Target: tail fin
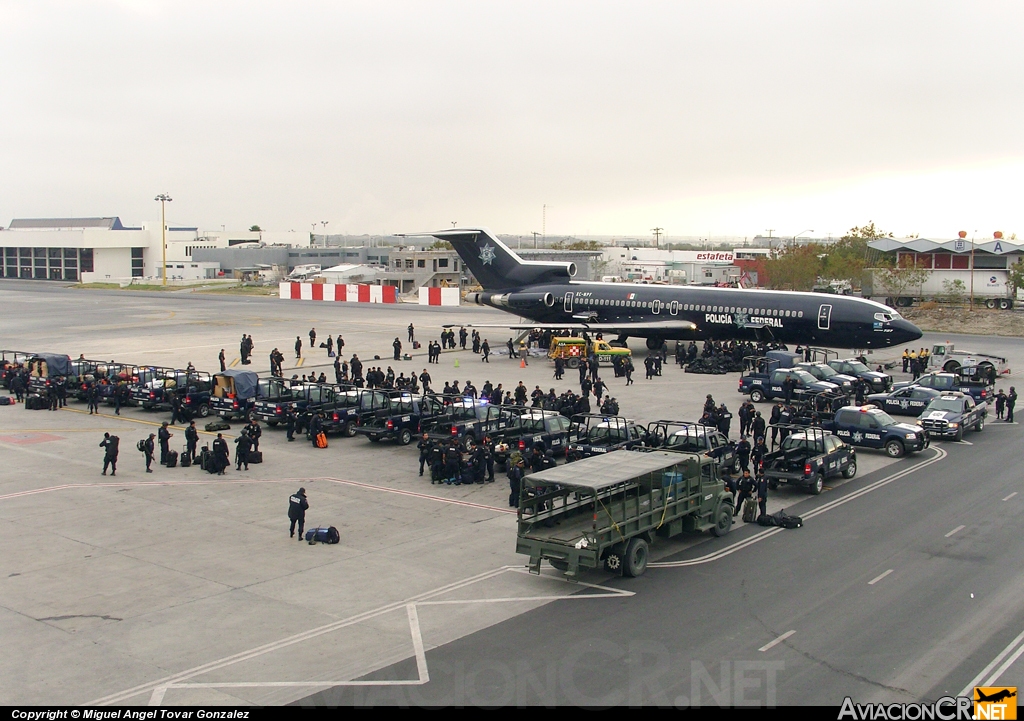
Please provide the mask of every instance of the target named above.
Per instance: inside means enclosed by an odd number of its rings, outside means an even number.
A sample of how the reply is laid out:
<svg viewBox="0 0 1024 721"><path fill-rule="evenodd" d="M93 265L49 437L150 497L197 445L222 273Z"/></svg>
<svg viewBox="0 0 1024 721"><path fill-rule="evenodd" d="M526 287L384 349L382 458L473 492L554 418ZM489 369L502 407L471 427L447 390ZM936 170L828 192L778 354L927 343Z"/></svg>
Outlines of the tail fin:
<svg viewBox="0 0 1024 721"><path fill-rule="evenodd" d="M525 261L485 228L444 230L426 234L450 243L485 290L502 290L549 282L565 281L576 275L575 263Z"/></svg>

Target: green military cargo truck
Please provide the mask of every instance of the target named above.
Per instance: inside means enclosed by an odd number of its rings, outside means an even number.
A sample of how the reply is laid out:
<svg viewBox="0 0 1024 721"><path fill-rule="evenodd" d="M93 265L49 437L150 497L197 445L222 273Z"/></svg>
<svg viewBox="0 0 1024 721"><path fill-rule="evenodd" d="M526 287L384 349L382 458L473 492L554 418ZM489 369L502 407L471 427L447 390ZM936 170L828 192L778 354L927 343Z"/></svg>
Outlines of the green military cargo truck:
<svg viewBox="0 0 1024 721"><path fill-rule="evenodd" d="M529 475L523 478L518 511L517 552L529 556L529 571L539 575L542 559L563 572L568 580L577 580L581 571L603 565L608 571L632 577L642 574L647 564L649 546L656 536L671 537L686 531L710 531L718 537L727 534L732 526L733 500L719 476L716 461L698 454L657 451L617 451Z"/></svg>

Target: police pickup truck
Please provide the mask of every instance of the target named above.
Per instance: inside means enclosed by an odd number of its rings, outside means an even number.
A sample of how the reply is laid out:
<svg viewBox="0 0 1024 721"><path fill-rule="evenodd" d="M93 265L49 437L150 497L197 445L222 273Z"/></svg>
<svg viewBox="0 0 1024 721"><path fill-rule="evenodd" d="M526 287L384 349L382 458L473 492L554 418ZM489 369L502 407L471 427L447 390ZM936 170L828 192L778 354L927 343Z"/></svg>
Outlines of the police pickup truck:
<svg viewBox="0 0 1024 721"><path fill-rule="evenodd" d="M375 411L371 415L360 417L355 433L366 436L371 442L394 441L401 445L408 445L419 431L422 421L444 413L444 405L441 399L434 396L417 397L406 391L390 391L388 395L388 402L385 407Z"/></svg>
<svg viewBox="0 0 1024 721"><path fill-rule="evenodd" d="M890 457L899 458L908 453L921 451L929 445L929 439L921 426L898 422L885 412L872 405L844 407L837 411L833 420L823 422L821 426L853 446L859 447L883 449Z"/></svg>
<svg viewBox="0 0 1024 721"><path fill-rule="evenodd" d="M970 395L977 404L986 404L995 397L995 384L989 381L988 377L983 374L977 374L977 380L971 377L965 378L960 373L933 372L921 376L915 381L905 382L894 384L894 388L902 388L914 386L932 389L943 392L959 392ZM975 371L976 367L960 369L964 371Z"/></svg>
<svg viewBox="0 0 1024 721"><path fill-rule="evenodd" d="M930 401L941 394L941 392L927 387L910 386L897 388L887 393L874 394L867 396L866 401L893 415L905 415L917 418Z"/></svg>
<svg viewBox="0 0 1024 721"><path fill-rule="evenodd" d="M290 409L301 415L309 407L316 407L330 402L334 396L334 390L330 385L314 383L293 383L287 390L287 394L267 399L261 398L256 401L251 412L252 417L266 422L271 426L275 426L284 420L286 413Z"/></svg>
<svg viewBox="0 0 1024 721"><path fill-rule="evenodd" d="M861 361L856 359L848 359L840 360L829 360L828 365L841 374L857 378L865 382L871 392L880 393L889 390L893 384L893 377L883 372L873 371Z"/></svg>
<svg viewBox="0 0 1024 721"><path fill-rule="evenodd" d="M511 413L498 406L483 400L457 396L444 398L445 407L444 412L422 422L420 430L434 440L456 440L465 451L489 435L493 438L509 424Z"/></svg>
<svg viewBox="0 0 1024 721"><path fill-rule="evenodd" d="M714 427L694 422L665 420L648 423L645 446L666 451L686 453L695 453L715 459L720 469L738 473L740 466L734 443Z"/></svg>
<svg viewBox="0 0 1024 721"><path fill-rule="evenodd" d="M839 373L826 363L822 362L803 362L793 365L794 368L807 371L817 380L835 384L843 394L851 395L854 391L854 383L857 379L854 377Z"/></svg>
<svg viewBox="0 0 1024 721"><path fill-rule="evenodd" d="M962 441L965 430L972 429L978 433L983 430L987 413L986 404L975 404L974 399L965 393L951 391L944 393L931 401L918 418L918 423L930 437L951 438L957 441Z"/></svg>
<svg viewBox="0 0 1024 721"><path fill-rule="evenodd" d="M253 371L229 369L213 376L214 388L209 402L211 411L222 418L251 420L254 416L254 406L258 399L280 393L280 386L287 383L277 378L259 379L258 374ZM267 422L273 426L277 421Z"/></svg>
<svg viewBox="0 0 1024 721"><path fill-rule="evenodd" d="M778 449L769 453L763 458L763 471L771 489L782 483L801 486L812 495L821 494L827 478L842 475L845 479L853 478L857 471L856 453L853 448L838 437L820 428L801 428L787 434Z"/></svg>
<svg viewBox="0 0 1024 721"><path fill-rule="evenodd" d="M130 402L146 410L171 410L171 398L178 388L184 389L188 387L189 371L182 369L173 369L161 368L156 372L151 373L140 368L139 374L140 382L130 387Z"/></svg>
<svg viewBox="0 0 1024 721"><path fill-rule="evenodd" d="M646 430L631 420L620 417L591 414L581 414L571 417L565 452L567 462L577 461L587 457L616 450L629 450L642 445L647 435Z"/></svg>
<svg viewBox="0 0 1024 721"><path fill-rule="evenodd" d="M839 395L841 394L840 387L834 383L818 380L806 370L795 368L773 370L769 373L755 372L744 372L739 379L739 393L748 394L753 402L757 403L765 400L786 398L784 383L788 380L793 386L792 398L799 399L808 394L824 392Z"/></svg>
<svg viewBox="0 0 1024 721"><path fill-rule="evenodd" d="M502 406L502 412L505 425L493 434L499 437L494 449L494 460L503 468L507 467L510 455L517 451L525 456L539 446L542 454L549 450L562 453L567 443L570 420L555 411L548 411L517 406Z"/></svg>

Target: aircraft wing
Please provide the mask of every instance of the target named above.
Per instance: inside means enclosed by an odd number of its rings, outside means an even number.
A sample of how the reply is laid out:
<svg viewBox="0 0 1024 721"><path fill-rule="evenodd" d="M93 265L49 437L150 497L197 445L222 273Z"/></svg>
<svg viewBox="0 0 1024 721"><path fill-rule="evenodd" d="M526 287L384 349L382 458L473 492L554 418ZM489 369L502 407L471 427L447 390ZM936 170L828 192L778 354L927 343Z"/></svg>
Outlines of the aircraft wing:
<svg viewBox="0 0 1024 721"><path fill-rule="evenodd" d="M675 321L651 321L620 324L593 322L547 323L530 322L524 323L494 324L444 324L445 328L457 327L478 328L507 328L513 330L572 330L614 333L631 335L638 331L672 331L685 330L694 331L697 327L695 323L688 321L673 320Z"/></svg>

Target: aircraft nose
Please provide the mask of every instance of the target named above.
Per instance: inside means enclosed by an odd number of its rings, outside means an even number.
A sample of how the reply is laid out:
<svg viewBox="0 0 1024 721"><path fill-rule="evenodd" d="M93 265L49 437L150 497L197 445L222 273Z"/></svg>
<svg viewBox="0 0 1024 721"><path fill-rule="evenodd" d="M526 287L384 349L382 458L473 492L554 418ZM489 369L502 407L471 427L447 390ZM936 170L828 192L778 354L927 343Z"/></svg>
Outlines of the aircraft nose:
<svg viewBox="0 0 1024 721"><path fill-rule="evenodd" d="M917 326L904 318L901 318L893 322L895 329L897 338L899 339L898 344L909 343L922 337L923 333Z"/></svg>

